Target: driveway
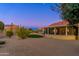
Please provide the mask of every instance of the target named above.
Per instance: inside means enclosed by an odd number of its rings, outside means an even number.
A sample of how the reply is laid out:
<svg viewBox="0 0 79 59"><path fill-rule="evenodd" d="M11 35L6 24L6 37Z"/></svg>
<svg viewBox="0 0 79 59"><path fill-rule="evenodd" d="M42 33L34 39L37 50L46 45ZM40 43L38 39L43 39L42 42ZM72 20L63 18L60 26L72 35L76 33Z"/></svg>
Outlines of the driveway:
<svg viewBox="0 0 79 59"><path fill-rule="evenodd" d="M19 40L14 38L8 39L10 38L2 38L4 39L0 39L1 40L5 40L6 42L6 44L1 47L0 48L0 55L4 55L15 56L79 56L79 40L66 40L68 41L64 40L57 40L53 39L41 38L28 38L23 40Z"/></svg>

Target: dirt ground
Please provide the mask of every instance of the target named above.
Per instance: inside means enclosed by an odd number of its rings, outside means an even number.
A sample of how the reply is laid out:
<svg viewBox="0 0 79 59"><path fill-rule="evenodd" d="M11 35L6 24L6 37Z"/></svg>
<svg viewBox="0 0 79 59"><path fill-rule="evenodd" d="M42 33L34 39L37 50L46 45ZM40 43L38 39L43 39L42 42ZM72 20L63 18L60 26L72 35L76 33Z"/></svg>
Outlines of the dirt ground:
<svg viewBox="0 0 79 59"><path fill-rule="evenodd" d="M0 39L1 40L7 41L6 42L6 44L4 45L0 45L0 55L5 56L5 55L8 56L79 56L79 40L57 40L53 39L39 38L29 38L22 40L21 40L14 38L8 39L10 38L4 38Z"/></svg>

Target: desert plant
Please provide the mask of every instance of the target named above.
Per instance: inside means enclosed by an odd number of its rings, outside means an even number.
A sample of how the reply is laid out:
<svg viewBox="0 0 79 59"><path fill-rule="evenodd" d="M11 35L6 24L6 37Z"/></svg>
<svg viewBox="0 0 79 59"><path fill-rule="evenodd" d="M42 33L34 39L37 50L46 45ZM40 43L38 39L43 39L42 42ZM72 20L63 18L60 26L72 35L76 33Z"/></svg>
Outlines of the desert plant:
<svg viewBox="0 0 79 59"><path fill-rule="evenodd" d="M21 38L22 39L23 39L27 38L30 33L30 31L23 27L19 28L18 28L16 32L17 36Z"/></svg>
<svg viewBox="0 0 79 59"><path fill-rule="evenodd" d="M13 36L13 31L9 30L7 31L6 32L6 36L10 37L9 38Z"/></svg>

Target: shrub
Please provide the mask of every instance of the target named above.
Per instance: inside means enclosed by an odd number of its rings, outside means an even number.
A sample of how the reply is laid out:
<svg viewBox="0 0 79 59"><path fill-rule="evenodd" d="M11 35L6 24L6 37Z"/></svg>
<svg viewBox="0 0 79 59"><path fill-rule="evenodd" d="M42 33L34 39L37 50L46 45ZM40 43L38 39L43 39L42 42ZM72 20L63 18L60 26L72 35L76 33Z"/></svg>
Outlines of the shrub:
<svg viewBox="0 0 79 59"><path fill-rule="evenodd" d="M32 34L28 36L31 38L40 38L44 36L41 35Z"/></svg>
<svg viewBox="0 0 79 59"><path fill-rule="evenodd" d="M0 45L6 44L5 43L5 41L0 41Z"/></svg>
<svg viewBox="0 0 79 59"><path fill-rule="evenodd" d="M9 38L13 36L13 31L9 30L7 31L6 32L6 36L10 37Z"/></svg>
<svg viewBox="0 0 79 59"><path fill-rule="evenodd" d="M21 38L22 39L24 39L28 37L31 32L28 30L22 27L20 28L18 28L16 32L17 36Z"/></svg>

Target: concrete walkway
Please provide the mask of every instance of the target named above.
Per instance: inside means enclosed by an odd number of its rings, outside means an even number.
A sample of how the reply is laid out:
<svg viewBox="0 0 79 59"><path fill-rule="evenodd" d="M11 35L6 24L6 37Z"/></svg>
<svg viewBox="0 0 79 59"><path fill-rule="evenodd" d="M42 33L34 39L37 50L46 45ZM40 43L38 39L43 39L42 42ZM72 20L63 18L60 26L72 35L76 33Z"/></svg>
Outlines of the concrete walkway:
<svg viewBox="0 0 79 59"><path fill-rule="evenodd" d="M79 56L79 40L71 40L73 41L69 40L71 41L61 40L50 39L42 38L30 38L23 40L19 40L14 38L8 39L10 38L2 38L4 39L0 39L1 40L5 40L6 42L6 44L1 47L0 48L0 55L4 55L15 56Z"/></svg>

